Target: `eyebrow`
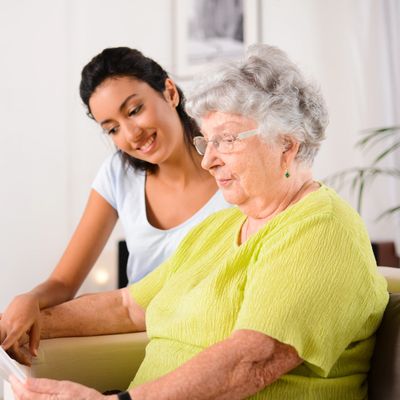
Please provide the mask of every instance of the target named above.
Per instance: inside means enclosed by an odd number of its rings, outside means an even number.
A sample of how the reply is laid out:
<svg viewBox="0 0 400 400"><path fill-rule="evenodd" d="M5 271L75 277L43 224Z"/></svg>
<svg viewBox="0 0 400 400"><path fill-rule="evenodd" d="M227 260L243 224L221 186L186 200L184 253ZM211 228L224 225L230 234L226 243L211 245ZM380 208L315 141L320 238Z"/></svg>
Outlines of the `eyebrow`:
<svg viewBox="0 0 400 400"><path fill-rule="evenodd" d="M236 125L238 124L233 121L228 121L224 122L216 126L215 129L226 129L230 127L232 125Z"/></svg>
<svg viewBox="0 0 400 400"><path fill-rule="evenodd" d="M221 136L221 134L224 135L229 134L229 132L225 132L230 129L232 128L229 128L233 125L237 125L238 124L234 121L227 121L218 125L213 129L216 131L220 131L218 130L224 131L217 134L217 135ZM205 136L203 131L201 131L202 135Z"/></svg>
<svg viewBox="0 0 400 400"><path fill-rule="evenodd" d="M135 93L133 94L128 96L122 103L119 108L119 111L122 111L126 106L129 101L133 98L137 96L137 94ZM100 122L101 127L102 126L107 123L112 122L112 119L107 119Z"/></svg>

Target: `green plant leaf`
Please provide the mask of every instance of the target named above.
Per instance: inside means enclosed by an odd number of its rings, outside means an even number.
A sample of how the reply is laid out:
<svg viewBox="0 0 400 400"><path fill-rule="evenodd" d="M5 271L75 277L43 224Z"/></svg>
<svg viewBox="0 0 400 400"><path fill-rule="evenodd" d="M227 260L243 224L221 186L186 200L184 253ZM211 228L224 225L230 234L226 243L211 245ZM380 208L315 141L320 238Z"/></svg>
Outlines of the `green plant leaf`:
<svg viewBox="0 0 400 400"><path fill-rule="evenodd" d="M395 207L394 207L384 211L384 212L379 215L376 219L377 221L382 219L383 218L390 216L395 213L398 212L400 212L400 205Z"/></svg>
<svg viewBox="0 0 400 400"><path fill-rule="evenodd" d="M376 164L383 159L389 154L393 152L397 149L400 148L400 140L389 147L387 148L381 153L377 156L373 162L375 164Z"/></svg>
<svg viewBox="0 0 400 400"><path fill-rule="evenodd" d="M361 170L359 176L357 184L358 184L357 207L358 212L361 214L362 208L362 202L365 185L365 178L364 171Z"/></svg>
<svg viewBox="0 0 400 400"><path fill-rule="evenodd" d="M374 167L366 167L362 168L354 167L343 170L331 175L324 179L325 183L339 190L344 187L349 186L352 193L356 195L357 210L361 215L364 195L367 186L368 186L377 178L381 176L386 176L400 178L400 170L393 168L380 168L372 166Z"/></svg>
<svg viewBox="0 0 400 400"><path fill-rule="evenodd" d="M365 167L354 167L345 169L331 175L324 179L327 184L339 189L349 185L350 191L356 195L357 209L361 214L366 188L372 184L375 179L381 176L400 178L400 169L394 168L379 167L376 165L390 154L394 152L400 148L400 126L395 125L390 127L373 128L362 131L363 137L357 141L355 146L361 149L371 150L381 143L387 143L383 150L379 150L378 154L370 165ZM400 211L400 206L386 210L378 218L378 219L396 212Z"/></svg>
<svg viewBox="0 0 400 400"><path fill-rule="evenodd" d="M387 139L388 137L400 134L400 126L394 126L392 127L382 128L366 130L362 132L365 136L357 142L355 146L361 148L365 148L369 147L370 148L376 145L377 143Z"/></svg>
<svg viewBox="0 0 400 400"><path fill-rule="evenodd" d="M376 133L389 131L400 130L400 125L395 125L393 126L377 128L371 128L365 129L361 131L361 134L364 134L372 132L376 132Z"/></svg>

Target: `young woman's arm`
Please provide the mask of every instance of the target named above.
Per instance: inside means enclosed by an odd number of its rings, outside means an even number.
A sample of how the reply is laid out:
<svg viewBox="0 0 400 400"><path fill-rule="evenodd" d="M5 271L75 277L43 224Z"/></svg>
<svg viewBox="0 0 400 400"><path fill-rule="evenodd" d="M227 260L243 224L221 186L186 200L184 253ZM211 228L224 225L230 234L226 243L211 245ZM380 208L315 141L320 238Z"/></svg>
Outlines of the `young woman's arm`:
<svg viewBox="0 0 400 400"><path fill-rule="evenodd" d="M73 235L67 248L55 269L47 280L30 291L14 298L1 317L0 326L1 343L3 348L10 349L16 353L20 351L18 343L24 335L28 333L30 351L32 355L36 354L40 339L40 310L69 300L74 296L96 261L111 233L116 223L118 216L114 208L100 195L96 191L92 190L85 210L77 228ZM26 363L30 363L29 355L20 354L19 358Z"/></svg>

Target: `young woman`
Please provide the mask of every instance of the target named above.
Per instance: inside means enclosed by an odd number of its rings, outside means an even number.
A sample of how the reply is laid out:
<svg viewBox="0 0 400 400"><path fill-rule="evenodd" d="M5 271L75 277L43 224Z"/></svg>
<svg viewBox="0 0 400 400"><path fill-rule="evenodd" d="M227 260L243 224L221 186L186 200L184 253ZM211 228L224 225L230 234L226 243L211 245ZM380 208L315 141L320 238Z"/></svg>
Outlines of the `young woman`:
<svg viewBox="0 0 400 400"><path fill-rule="evenodd" d="M24 332L28 333L30 353L35 356L38 347L40 335L39 316L40 310L63 302L73 298L97 259L119 218L123 225L130 254L127 273L130 283L139 280L156 267L171 254L181 240L191 228L213 212L228 206L209 173L201 168L201 157L195 150L191 140L200 134L195 121L186 114L184 107L184 96L160 65L137 50L123 47L106 49L90 61L83 69L80 87L80 94L90 117L94 119L111 138L118 150L105 161L94 181L87 205L80 222L64 254L50 277L31 291L17 296L3 313L0 330L2 346L12 352L21 352L14 343ZM27 354L23 358L28 365L31 357Z"/></svg>

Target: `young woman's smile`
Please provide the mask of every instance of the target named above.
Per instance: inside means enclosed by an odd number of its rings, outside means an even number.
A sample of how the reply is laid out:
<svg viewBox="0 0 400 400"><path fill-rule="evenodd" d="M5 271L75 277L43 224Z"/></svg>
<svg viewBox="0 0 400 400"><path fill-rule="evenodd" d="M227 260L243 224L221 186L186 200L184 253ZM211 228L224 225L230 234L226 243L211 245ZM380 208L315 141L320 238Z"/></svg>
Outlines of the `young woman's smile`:
<svg viewBox="0 0 400 400"><path fill-rule="evenodd" d="M137 150L138 150L145 154L150 152L151 150L155 148L156 133L155 132L145 143L145 144L137 148Z"/></svg>

